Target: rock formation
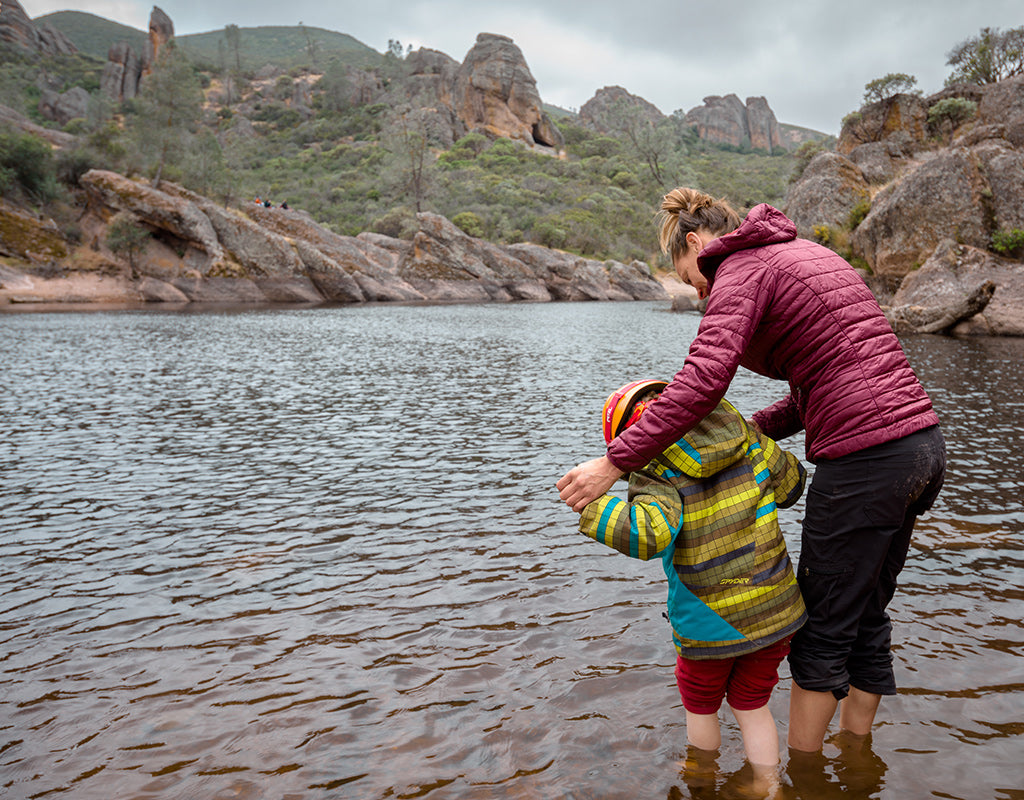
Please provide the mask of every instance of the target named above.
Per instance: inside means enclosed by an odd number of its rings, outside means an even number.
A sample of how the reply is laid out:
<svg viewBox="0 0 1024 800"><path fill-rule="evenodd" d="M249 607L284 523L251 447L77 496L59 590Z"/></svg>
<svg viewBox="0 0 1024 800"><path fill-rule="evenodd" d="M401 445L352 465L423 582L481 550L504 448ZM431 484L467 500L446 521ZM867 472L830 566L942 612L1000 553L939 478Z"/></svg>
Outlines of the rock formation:
<svg viewBox="0 0 1024 800"><path fill-rule="evenodd" d="M0 4L0 41L27 52L48 55L70 55L77 52L77 48L65 35L49 25L35 25L17 0L3 0Z"/></svg>
<svg viewBox="0 0 1024 800"><path fill-rule="evenodd" d="M950 332L956 334L1006 335L1024 336L1024 261L1005 259L980 249L958 244L950 239L944 239L921 268L906 277L886 313L896 329L920 332Z"/></svg>
<svg viewBox="0 0 1024 800"><path fill-rule="evenodd" d="M792 186L785 200L785 212L795 223L801 236L812 237L815 226L824 225L842 227L848 223L851 212L857 204L870 199L868 184L861 169L849 160L834 152L824 152L817 155L805 169L800 181Z"/></svg>
<svg viewBox="0 0 1024 800"><path fill-rule="evenodd" d="M1024 157L1005 140L995 139L970 147L954 147L939 152L875 195L870 212L850 238L854 254L864 258L878 274L904 275L925 262L942 239L947 238L978 248L987 248L995 231L1001 229L1024 229Z"/></svg>
<svg viewBox="0 0 1024 800"><path fill-rule="evenodd" d="M227 210L175 184L164 182L155 188L108 171L92 170L79 179L89 196L88 211L79 223L83 244L73 251L54 224L0 205L0 231L16 225L20 233L0 240L22 242L17 248L8 247L6 254L28 263L79 274L74 290L65 280L46 281L30 272L0 277L0 302L81 301L84 295L80 265L87 262L105 301L347 303L404 301L461 302L669 299L644 263L600 262L530 244L500 246L468 236L445 218L430 213L417 214L420 229L410 242L375 234L344 237L319 226L304 212L252 205L240 211ZM133 257L132 267L106 248L106 228L115 214L128 212L149 235L142 252ZM111 288L116 274L120 289Z"/></svg>
<svg viewBox="0 0 1024 800"><path fill-rule="evenodd" d="M890 319L902 330L1024 335L1024 261L1002 258L990 252L994 233L1024 229L1024 75L990 85L951 86L927 98L904 94L866 107L846 120L836 151L817 155L788 193L783 209L796 221L800 235L809 236L817 225L850 226L849 209L870 197L870 209L849 236L850 255L866 263L869 283L883 304L892 292ZM941 99L960 96L977 104L977 117L960 124L949 147L927 126L927 110Z"/></svg>
<svg viewBox="0 0 1024 800"><path fill-rule="evenodd" d="M111 99L118 102L134 98L138 93L139 81L142 74L142 61L134 49L124 41L113 45L109 48L107 61L104 67L101 79L101 90Z"/></svg>
<svg viewBox="0 0 1024 800"><path fill-rule="evenodd" d="M750 147L772 153L785 149L776 118L764 97L749 97L744 105L735 94L705 97L703 106L696 107L687 112L685 122L696 129L699 137L707 141L737 147Z"/></svg>
<svg viewBox="0 0 1024 800"><path fill-rule="evenodd" d="M664 119L664 115L652 104L640 97L630 93L620 86L609 86L601 89L579 109L578 120L583 126L603 134L621 131L623 126L621 117L627 113L632 119L643 120L652 126Z"/></svg>
<svg viewBox="0 0 1024 800"><path fill-rule="evenodd" d="M527 66L521 51L509 37L481 32L457 72L451 92L454 109L460 121L469 131L480 131L493 136L509 138L559 149L563 144L562 135L544 112L535 81Z"/></svg>
<svg viewBox="0 0 1024 800"><path fill-rule="evenodd" d="M67 124L71 119L87 117L90 100L89 92L81 87L74 87L66 92L60 93L47 89L42 91L39 103L40 114L47 119L53 120L62 125Z"/></svg>
<svg viewBox="0 0 1024 800"><path fill-rule="evenodd" d="M101 88L108 97L118 102L131 99L137 96L141 82L152 70L162 50L174 36L173 22L159 7L154 6L151 13L148 37L144 54L140 57L131 46L124 42L116 43L108 50L108 59L101 78Z"/></svg>

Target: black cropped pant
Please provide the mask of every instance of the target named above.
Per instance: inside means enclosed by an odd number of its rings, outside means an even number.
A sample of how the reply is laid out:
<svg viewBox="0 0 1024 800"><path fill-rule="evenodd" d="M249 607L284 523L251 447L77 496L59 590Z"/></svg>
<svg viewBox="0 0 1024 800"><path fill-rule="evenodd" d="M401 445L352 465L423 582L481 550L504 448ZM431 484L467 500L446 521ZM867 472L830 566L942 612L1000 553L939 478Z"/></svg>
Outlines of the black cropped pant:
<svg viewBox="0 0 1024 800"><path fill-rule="evenodd" d="M808 622L793 638L789 660L793 681L804 690L831 691L838 699L847 696L850 687L886 696L897 693L890 652L891 622L885 610L896 589L898 575L904 566L916 518L932 506L942 485L945 472L945 444L938 425L905 437L817 464L807 497L797 578L808 610Z"/></svg>

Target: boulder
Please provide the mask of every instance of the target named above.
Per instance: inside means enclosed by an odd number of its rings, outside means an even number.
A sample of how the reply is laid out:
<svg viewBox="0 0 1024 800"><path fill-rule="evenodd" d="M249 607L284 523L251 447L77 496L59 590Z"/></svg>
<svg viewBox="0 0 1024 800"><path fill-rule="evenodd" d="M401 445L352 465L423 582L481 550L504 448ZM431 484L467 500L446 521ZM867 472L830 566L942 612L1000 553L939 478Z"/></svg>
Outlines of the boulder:
<svg viewBox="0 0 1024 800"><path fill-rule="evenodd" d="M4 0L0 5L0 43L5 43L17 49L31 53L39 53L47 55L71 55L77 52L77 48L65 35L49 25L36 25L31 19L17 0Z"/></svg>
<svg viewBox="0 0 1024 800"><path fill-rule="evenodd" d="M129 211L155 229L171 235L183 252L182 261L203 275L231 268L225 262L224 250L208 217L190 200L172 195L143 183L131 180L116 173L103 170L91 170L81 177L79 183L95 201L117 211Z"/></svg>
<svg viewBox="0 0 1024 800"><path fill-rule="evenodd" d="M0 254L36 264L54 264L66 258L69 253L66 242L56 223L51 219L37 217L0 199Z"/></svg>
<svg viewBox="0 0 1024 800"><path fill-rule="evenodd" d="M867 105L855 114L849 115L844 122L836 148L837 152L846 155L862 144L890 140L908 154L919 148L928 138L927 116L930 102L915 94L898 94L889 98Z"/></svg>
<svg viewBox="0 0 1024 800"><path fill-rule="evenodd" d="M870 198L869 187L861 169L850 160L835 152L823 152L814 157L805 169L800 179L790 187L784 202L783 211L794 221L801 236L811 237L815 226L824 225L842 227L848 224L851 212L857 204Z"/></svg>
<svg viewBox="0 0 1024 800"><path fill-rule="evenodd" d="M876 273L902 276L923 263L942 239L949 237L976 248L988 248L993 231L1001 229L1024 229L1024 207L1019 200L1024 194L1024 156L1003 140L987 139L973 148L957 147L940 151L876 195L871 211L851 237L853 253L864 258Z"/></svg>
<svg viewBox="0 0 1024 800"><path fill-rule="evenodd" d="M876 195L870 212L850 237L853 254L864 259L876 274L902 276L924 263L942 239L949 238L977 247L985 247L989 244L990 232L984 192L992 191L970 149L960 148L942 151Z"/></svg>
<svg viewBox="0 0 1024 800"><path fill-rule="evenodd" d="M492 136L513 139L559 149L565 144L561 133L546 115L533 77L520 50L509 37L481 32L456 74L452 92L454 111L468 131L478 130Z"/></svg>
<svg viewBox="0 0 1024 800"><path fill-rule="evenodd" d="M77 141L76 137L65 132L43 127L29 120L21 114L6 106L0 104L0 122L24 133L30 134L45 141L54 147L61 148L72 147Z"/></svg>
<svg viewBox="0 0 1024 800"><path fill-rule="evenodd" d="M142 60L131 46L124 41L111 46L108 51L108 58L101 77L101 89L107 97L116 102L120 102L131 99L137 96L142 73Z"/></svg>
<svg viewBox="0 0 1024 800"><path fill-rule="evenodd" d="M85 118L88 113L90 98L88 91L81 87L74 87L67 91L59 94L51 90L43 90L39 102L39 111L44 118L52 120L64 125L74 118Z"/></svg>
<svg viewBox="0 0 1024 800"><path fill-rule="evenodd" d="M1015 147L1024 149L1024 75L1019 75L985 87L984 93L979 105L979 120L986 125L1003 125L1003 136Z"/></svg>
<svg viewBox="0 0 1024 800"><path fill-rule="evenodd" d="M865 143L852 149L848 155L848 160L859 168L865 181L872 185L883 185L888 183L896 177L898 171L906 162L903 156L902 150L891 141Z"/></svg>
<svg viewBox="0 0 1024 800"><path fill-rule="evenodd" d="M992 288L989 299L980 312L958 322L949 330L956 334L967 334L1024 336L1024 262L1002 258L984 250L956 243L951 239L943 239L922 266L904 279L886 314L899 325L901 318L910 319L912 326L946 309L956 309L968 303L973 297L975 301L983 300L989 284Z"/></svg>

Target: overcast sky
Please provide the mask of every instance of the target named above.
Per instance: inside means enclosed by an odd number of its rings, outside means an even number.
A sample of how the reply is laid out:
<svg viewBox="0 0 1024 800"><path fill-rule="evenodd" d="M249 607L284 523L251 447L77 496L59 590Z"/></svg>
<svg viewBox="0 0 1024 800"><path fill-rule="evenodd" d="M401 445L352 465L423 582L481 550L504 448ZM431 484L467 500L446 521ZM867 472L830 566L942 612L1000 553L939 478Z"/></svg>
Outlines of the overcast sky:
<svg viewBox="0 0 1024 800"><path fill-rule="evenodd" d="M306 25L347 33L377 51L386 51L389 40L436 49L461 62L481 31L510 36L522 51L544 102L576 110L604 86L618 85L656 105L664 114L701 105L706 95L765 96L779 121L837 134L842 116L860 107L866 82L893 72L914 74L925 95L940 90L949 71L945 55L956 44L987 26L1005 29L1024 26L1024 4L1019 0L861 0L857 3L822 0L695 2L688 0L381 0L290 0L163 0L158 5L172 19L177 35L221 29L225 26ZM141 0L20 0L31 18L59 10L85 11L147 31L152 4Z"/></svg>

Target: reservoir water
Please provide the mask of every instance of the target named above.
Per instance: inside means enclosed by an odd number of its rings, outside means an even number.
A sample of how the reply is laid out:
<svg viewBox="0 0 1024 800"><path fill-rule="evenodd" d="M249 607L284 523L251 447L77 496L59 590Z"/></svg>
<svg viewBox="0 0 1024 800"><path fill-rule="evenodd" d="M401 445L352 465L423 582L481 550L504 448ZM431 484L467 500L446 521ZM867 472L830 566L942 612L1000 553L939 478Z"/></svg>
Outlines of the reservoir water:
<svg viewBox="0 0 1024 800"><path fill-rule="evenodd" d="M745 775L738 731L726 712L722 752L699 786L681 772L686 753L684 717L673 678L674 653L664 619L665 585L659 562L635 562L581 536L552 484L571 465L603 452L599 413L606 394L629 379L671 376L681 365L700 318L668 313L663 303L459 306L406 306L177 312L142 310L0 314L0 796L7 798L267 798L726 798L742 791ZM948 483L933 512L921 520L892 610L899 697L884 699L871 741L857 748L833 739L810 766L783 755L783 797L1024 799L1024 455L1024 339L903 338L904 349L940 413L949 449ZM785 386L741 371L727 396L747 415L783 396ZM780 514L793 557L798 554L802 503ZM772 702L784 741L790 680L786 666ZM783 442L802 457L802 440Z"/></svg>

